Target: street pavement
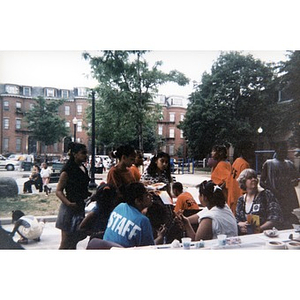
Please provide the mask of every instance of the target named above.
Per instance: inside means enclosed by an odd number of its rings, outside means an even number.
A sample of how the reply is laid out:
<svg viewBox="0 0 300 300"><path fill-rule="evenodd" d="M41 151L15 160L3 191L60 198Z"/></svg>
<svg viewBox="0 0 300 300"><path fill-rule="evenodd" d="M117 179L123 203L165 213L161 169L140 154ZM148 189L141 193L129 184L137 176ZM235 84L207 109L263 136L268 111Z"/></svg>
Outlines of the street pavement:
<svg viewBox="0 0 300 300"><path fill-rule="evenodd" d="M55 228L55 220L56 216L36 216L38 219L41 218L45 219L46 221L42 236L41 237L41 242L29 241L27 245L23 245L24 248L30 250L56 250L59 248L60 240L60 235L61 233L59 229ZM186 190L190 192L194 197L197 202L198 200L198 192L196 186L204 180L208 180L210 178L210 174L207 172L201 172L193 174L173 174L178 182L181 182ZM19 193L22 193L23 187L24 182L29 178L30 172L6 171L0 171L0 177L13 177L16 181L19 189ZM0 219L1 225L5 230L11 231L13 228L13 224L11 224L10 219ZM97 185L101 182L106 180L107 173L102 174L95 174L95 181ZM89 240L89 236L87 238L81 241L77 245L77 249L82 250L86 249L87 244ZM16 241L21 237L16 233L13 239ZM57 184L51 184L52 189L54 192ZM37 192L34 189L33 187L33 192Z"/></svg>

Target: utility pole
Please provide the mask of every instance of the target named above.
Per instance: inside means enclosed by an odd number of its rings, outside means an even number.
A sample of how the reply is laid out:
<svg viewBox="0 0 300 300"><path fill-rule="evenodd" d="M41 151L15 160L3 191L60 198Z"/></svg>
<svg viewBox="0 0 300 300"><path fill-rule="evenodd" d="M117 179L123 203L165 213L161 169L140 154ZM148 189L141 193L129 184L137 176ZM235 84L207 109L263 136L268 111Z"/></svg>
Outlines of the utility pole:
<svg viewBox="0 0 300 300"><path fill-rule="evenodd" d="M92 150L91 169L91 179L89 184L89 188L91 189L95 189L97 186L95 182L95 92L96 91L92 90Z"/></svg>

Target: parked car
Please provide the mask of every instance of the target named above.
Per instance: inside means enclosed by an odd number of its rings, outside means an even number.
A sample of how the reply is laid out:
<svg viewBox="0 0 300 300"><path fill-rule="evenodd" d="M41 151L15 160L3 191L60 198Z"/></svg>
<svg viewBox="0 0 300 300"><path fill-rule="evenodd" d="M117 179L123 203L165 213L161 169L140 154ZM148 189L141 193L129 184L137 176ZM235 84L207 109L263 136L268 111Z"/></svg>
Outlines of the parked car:
<svg viewBox="0 0 300 300"><path fill-rule="evenodd" d="M6 158L2 155L0 155L0 169L6 169L8 171L13 171L21 167L21 161L13 160L11 160Z"/></svg>
<svg viewBox="0 0 300 300"><path fill-rule="evenodd" d="M11 160L20 161L24 161L33 162L34 160L34 156L30 154L12 154L6 159Z"/></svg>

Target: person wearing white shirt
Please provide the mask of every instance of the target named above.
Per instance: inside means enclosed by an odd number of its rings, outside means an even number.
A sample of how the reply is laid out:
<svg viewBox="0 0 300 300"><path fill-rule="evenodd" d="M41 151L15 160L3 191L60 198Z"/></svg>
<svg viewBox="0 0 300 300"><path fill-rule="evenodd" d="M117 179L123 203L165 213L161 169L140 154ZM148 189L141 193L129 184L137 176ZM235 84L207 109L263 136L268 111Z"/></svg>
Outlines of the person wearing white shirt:
<svg viewBox="0 0 300 300"><path fill-rule="evenodd" d="M50 192L51 194L51 188L48 187L48 185L50 181L50 177L51 171L47 164L47 163L44 162L42 165L41 171L40 174L42 178L43 181L44 191L46 194L47 196Z"/></svg>
<svg viewBox="0 0 300 300"><path fill-rule="evenodd" d="M205 207L202 211L187 218L183 216L182 212L177 213L177 215L184 223L186 235L192 238L192 240L198 241L199 240L207 240L217 238L217 235L224 234L230 237L238 235L238 229L236 220L232 212L226 203L226 200L223 193L221 188L210 180L211 181L203 181L199 186L199 199L202 205ZM199 223L198 230L195 232L190 224L195 222L196 219Z"/></svg>

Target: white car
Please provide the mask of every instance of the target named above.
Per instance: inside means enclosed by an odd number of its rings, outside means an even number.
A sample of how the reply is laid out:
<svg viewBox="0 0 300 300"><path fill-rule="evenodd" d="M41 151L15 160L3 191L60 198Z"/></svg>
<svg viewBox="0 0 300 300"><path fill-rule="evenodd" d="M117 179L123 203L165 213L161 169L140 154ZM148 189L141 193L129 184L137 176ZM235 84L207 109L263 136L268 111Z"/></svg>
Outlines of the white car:
<svg viewBox="0 0 300 300"><path fill-rule="evenodd" d="M21 161L13 160L6 159L4 156L0 155L0 169L6 169L8 171L13 171L21 167Z"/></svg>

